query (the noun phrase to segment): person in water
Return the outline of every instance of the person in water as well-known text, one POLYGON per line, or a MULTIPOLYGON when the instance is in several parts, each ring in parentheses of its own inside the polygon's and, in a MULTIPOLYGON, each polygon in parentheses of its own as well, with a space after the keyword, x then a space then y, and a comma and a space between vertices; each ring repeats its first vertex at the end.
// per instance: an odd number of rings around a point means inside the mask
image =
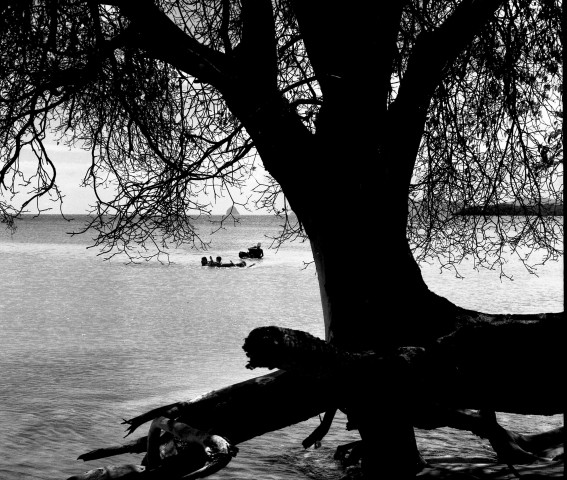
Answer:
POLYGON ((256 258, 262 258, 263 256, 263 251, 261 247, 261 243, 259 243, 255 246, 249 247, 248 249, 251 257, 256 258))
POLYGON ((224 267, 242 267, 246 266, 246 262, 242 260, 239 262, 235 264, 231 259, 228 263, 222 263, 222 261, 221 256, 217 257, 217 265, 215 266, 224 267))
POLYGON ((216 262, 213 260, 211 256, 210 255, 208 261, 207 259, 204 255, 201 259, 201 265, 204 266, 217 266, 216 262))
POLYGON ((216 257, 216 261, 213 260, 211 256, 210 256, 208 261, 206 257, 202 257, 201 262, 201 266, 224 267, 242 267, 246 266, 246 262, 242 260, 238 263, 234 263, 231 259, 230 263, 222 263, 222 257, 218 256, 216 257))

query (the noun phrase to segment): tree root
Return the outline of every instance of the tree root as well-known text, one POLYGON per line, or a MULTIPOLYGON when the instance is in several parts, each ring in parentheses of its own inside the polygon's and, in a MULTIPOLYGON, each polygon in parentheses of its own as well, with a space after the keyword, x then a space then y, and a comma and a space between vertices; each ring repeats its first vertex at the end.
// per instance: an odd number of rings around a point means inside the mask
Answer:
POLYGON ((563 427, 559 427, 551 431, 529 435, 520 434, 503 428, 497 421, 495 411, 483 409, 477 411, 469 410, 454 410, 442 408, 438 406, 425 412, 420 411, 416 424, 417 428, 430 429, 444 427, 449 427, 462 430, 467 430, 480 437, 488 440, 495 452, 500 462, 507 464, 528 464, 540 461, 549 461, 560 458, 563 453, 563 427))
POLYGON ((508 464, 528 464, 540 461, 552 461, 561 457, 563 450, 563 437, 564 427, 559 427, 550 431, 529 435, 523 435, 506 429, 499 425, 496 420, 495 412, 480 410, 481 418, 487 422, 488 426, 487 438, 501 462, 508 464))

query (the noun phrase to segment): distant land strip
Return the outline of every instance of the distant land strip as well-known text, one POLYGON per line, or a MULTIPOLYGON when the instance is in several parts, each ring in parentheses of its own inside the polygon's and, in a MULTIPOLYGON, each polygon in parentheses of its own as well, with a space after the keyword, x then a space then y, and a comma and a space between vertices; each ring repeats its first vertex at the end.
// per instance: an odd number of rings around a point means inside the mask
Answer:
POLYGON ((512 204, 498 204, 491 206, 476 206, 466 207, 458 211, 456 215, 487 215, 510 216, 527 216, 542 215, 563 216, 563 204, 522 205, 512 204))

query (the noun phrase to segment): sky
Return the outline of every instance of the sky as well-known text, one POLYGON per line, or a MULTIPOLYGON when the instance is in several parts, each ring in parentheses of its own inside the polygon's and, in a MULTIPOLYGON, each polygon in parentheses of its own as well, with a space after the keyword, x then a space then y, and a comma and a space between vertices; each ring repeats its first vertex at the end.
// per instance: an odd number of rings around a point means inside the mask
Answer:
MULTIPOLYGON (((90 188, 81 186, 82 181, 89 168, 91 161, 90 152, 76 148, 72 149, 67 146, 53 142, 47 142, 46 148, 57 169, 56 183, 64 196, 62 210, 63 214, 85 214, 90 210, 89 206, 95 204, 95 196, 90 188)), ((36 159, 32 152, 28 150, 22 152, 20 160, 20 169, 30 172, 32 168, 35 170, 36 159)), ((213 214, 224 214, 232 204, 230 198, 226 196, 217 200, 212 209, 213 214)), ((59 205, 45 198, 40 201, 40 209, 51 208, 48 213, 59 213, 59 205)), ((238 211, 242 214, 264 214, 268 212, 255 210, 252 204, 248 206, 254 211, 248 212, 238 205, 238 211)), ((37 208, 29 204, 28 209, 30 213, 37 213, 37 208)), ((206 196, 200 200, 209 200, 206 196)), ((236 200, 244 200, 243 196, 236 200)))

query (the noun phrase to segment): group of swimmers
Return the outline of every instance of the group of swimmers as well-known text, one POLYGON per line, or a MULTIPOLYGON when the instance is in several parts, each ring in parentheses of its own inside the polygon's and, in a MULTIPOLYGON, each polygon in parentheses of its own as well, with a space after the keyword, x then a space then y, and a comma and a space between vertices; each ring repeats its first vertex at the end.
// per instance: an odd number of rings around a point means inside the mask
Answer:
POLYGON ((202 257, 201 262, 202 266, 219 267, 242 267, 246 266, 246 261, 242 260, 236 263, 234 263, 231 259, 230 263, 222 263, 222 258, 218 255, 214 261, 210 255, 208 261, 206 257, 202 257))

